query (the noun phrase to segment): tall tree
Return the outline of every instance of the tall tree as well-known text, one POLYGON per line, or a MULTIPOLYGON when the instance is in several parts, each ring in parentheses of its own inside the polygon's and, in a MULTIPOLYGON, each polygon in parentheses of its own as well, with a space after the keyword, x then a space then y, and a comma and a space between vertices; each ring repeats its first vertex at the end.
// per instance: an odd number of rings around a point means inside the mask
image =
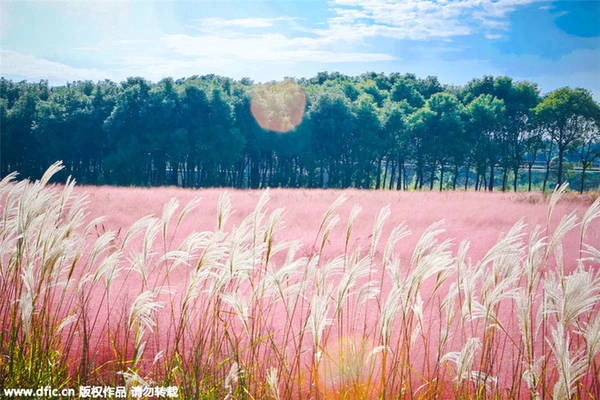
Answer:
POLYGON ((488 94, 481 94, 467 105, 468 115, 468 129, 470 133, 472 146, 472 156, 476 166, 476 190, 480 187, 480 179, 485 179, 485 174, 489 165, 490 174, 487 189, 492 191, 494 187, 495 172, 495 168, 499 158, 499 140, 501 125, 505 111, 505 106, 503 101, 488 94))
POLYGON ((557 180, 557 185, 561 185, 563 181, 563 169, 565 153, 580 141, 587 130, 594 129, 594 124, 588 122, 600 120, 600 106, 593 99, 589 91, 580 88, 572 89, 566 87, 554 91, 544 97, 543 101, 535 108, 535 112, 540 120, 544 125, 550 136, 549 139, 556 144, 558 161, 557 180))
MULTIPOLYGON (((376 181, 380 183, 382 156, 384 152, 381 128, 381 123, 376 106, 376 100, 367 94, 362 94, 353 105, 353 109, 355 117, 354 129, 349 136, 348 134, 350 155, 349 164, 346 168, 346 172, 352 176, 351 180, 357 188, 370 188, 374 176, 376 181)), ((349 180, 344 186, 350 186, 349 180)))
POLYGON ((385 161, 384 176, 383 180, 384 186, 389 170, 389 188, 392 189, 394 185, 394 180, 396 176, 396 181, 395 185, 398 190, 406 187, 406 173, 405 164, 411 153, 409 132, 405 120, 405 114, 399 103, 389 102, 384 109, 382 124, 382 145, 384 150, 381 155, 385 161))
POLYGON ((582 130, 582 135, 577 145, 578 149, 577 150, 581 170, 580 183, 580 193, 583 193, 585 186, 586 171, 593 166, 593 162, 600 157, 600 120, 591 120, 591 119, 584 122, 585 125, 582 130))
POLYGON ((409 122, 412 126, 416 150, 423 153, 421 160, 417 159, 419 187, 423 185, 423 162, 429 163, 430 182, 430 191, 433 187, 438 165, 440 169, 439 187, 442 191, 444 182, 444 174, 450 161, 460 159, 457 153, 462 150, 462 141, 464 125, 462 119, 462 106, 456 96, 446 93, 436 93, 427 100, 425 106, 411 115, 409 122))
POLYGON ((348 183, 349 172, 345 169, 351 169, 350 161, 351 149, 351 141, 347 140, 354 130, 355 116, 349 103, 343 94, 335 93, 322 93, 310 107, 308 117, 310 121, 312 151, 318 161, 317 169, 321 187, 330 185, 340 187, 348 183))
POLYGON ((104 127, 107 133, 107 153, 104 160, 105 168, 105 175, 108 183, 124 185, 129 184, 146 185, 150 183, 150 171, 152 167, 152 163, 148 133, 148 108, 151 86, 149 82, 141 78, 129 78, 121 84, 122 89, 117 98, 115 106, 110 115, 104 122, 104 127))

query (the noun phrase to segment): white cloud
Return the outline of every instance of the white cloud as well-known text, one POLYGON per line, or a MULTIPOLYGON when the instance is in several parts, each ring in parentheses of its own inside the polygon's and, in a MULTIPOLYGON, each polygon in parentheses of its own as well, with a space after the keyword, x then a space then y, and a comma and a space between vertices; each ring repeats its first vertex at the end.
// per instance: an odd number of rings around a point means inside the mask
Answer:
POLYGON ((332 9, 337 15, 329 21, 334 29, 342 25, 348 28, 361 27, 368 23, 372 28, 372 34, 398 39, 405 39, 422 40, 430 38, 443 38, 473 34, 476 24, 484 27, 483 33, 490 35, 497 35, 508 28, 507 15, 519 7, 541 0, 459 0, 453 1, 409 0, 394 2, 383 0, 331 0, 332 9))
POLYGON ((64 84, 71 81, 78 80, 98 80, 111 79, 107 72, 96 68, 77 68, 61 63, 9 50, 0 50, 0 75, 10 77, 13 79, 20 79, 34 81, 42 79, 48 80, 50 84, 64 84))
POLYGON ((119 81, 129 76, 141 76, 157 81, 168 76, 179 77, 210 73, 239 78, 248 76, 256 80, 267 81, 288 76, 312 76, 318 71, 332 70, 358 75, 368 70, 406 72, 437 76, 443 83, 462 84, 483 74, 510 75, 519 80, 526 79, 540 83, 540 87, 581 86, 592 89, 597 99, 600 91, 591 74, 590 62, 597 54, 574 53, 551 65, 540 58, 530 59, 525 56, 505 56, 500 60, 488 59, 483 52, 470 58, 461 57, 462 48, 457 37, 478 34, 490 40, 501 39, 509 27, 509 13, 536 0, 335 0, 329 1, 330 17, 304 25, 305 21, 297 17, 250 17, 229 19, 213 17, 187 20, 184 25, 155 3, 124 0, 108 2, 109 7, 101 8, 106 2, 86 1, 70 9, 67 1, 56 3, 76 20, 100 33, 97 39, 82 42, 56 51, 61 60, 76 59, 80 63, 87 62, 93 68, 80 68, 40 56, 23 49, 19 52, 7 50, 1 52, 0 74, 11 79, 47 80, 57 84, 80 79, 98 80, 107 78, 119 81))
MULTIPOLYGON (((225 61, 234 62, 315 62, 325 63, 389 61, 395 59, 391 55, 379 52, 358 51, 350 49, 346 49, 342 42, 348 42, 350 33, 337 32, 339 35, 331 35, 329 31, 312 31, 318 35, 293 37, 280 33, 256 33, 252 34, 242 30, 223 30, 213 29, 210 34, 193 35, 183 34, 168 34, 163 36, 160 41, 170 53, 181 56, 199 58, 221 59, 225 61)), ((367 33, 358 31, 358 35, 364 37, 367 33)), ((226 26, 218 22, 216 26, 226 26)))
POLYGON ((201 19, 198 21, 202 30, 210 31, 211 32, 217 29, 220 30, 224 28, 268 28, 273 26, 278 19, 270 18, 245 18, 229 19, 213 17, 201 19))

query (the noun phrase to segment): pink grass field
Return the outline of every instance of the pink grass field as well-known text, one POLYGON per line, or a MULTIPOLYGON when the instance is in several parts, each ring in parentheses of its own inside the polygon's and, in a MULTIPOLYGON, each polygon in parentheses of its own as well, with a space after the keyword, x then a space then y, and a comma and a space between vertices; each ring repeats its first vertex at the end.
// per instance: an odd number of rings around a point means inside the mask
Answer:
MULTIPOLYGON (((416 242, 423 231, 433 223, 443 220, 444 238, 453 239, 455 249, 462 240, 470 241, 469 255, 473 261, 479 260, 497 241, 500 235, 507 232, 516 222, 522 219, 530 232, 537 224, 546 229, 547 213, 547 199, 539 193, 457 192, 392 191, 296 189, 270 189, 268 208, 272 210, 279 208, 284 208, 283 227, 279 233, 281 239, 302 241, 304 255, 309 255, 315 241, 322 216, 332 203, 343 194, 347 199, 338 212, 341 219, 337 232, 339 236, 331 235, 326 248, 326 256, 336 256, 344 252, 343 230, 350 211, 355 204, 361 208, 352 236, 353 244, 367 251, 370 245, 370 237, 374 221, 382 207, 390 205, 391 215, 386 224, 383 236, 398 224, 406 224, 411 233, 398 247, 401 257, 409 258, 416 242)), ((104 229, 124 230, 139 218, 150 215, 160 218, 164 204, 176 197, 182 206, 194 199, 200 198, 200 204, 185 221, 174 241, 180 240, 192 231, 213 230, 216 224, 216 210, 219 197, 225 192, 230 195, 233 211, 229 224, 235 224, 252 212, 263 192, 259 190, 211 189, 197 190, 173 188, 151 188, 94 187, 78 186, 76 192, 88 196, 90 219, 105 215, 104 229)), ((567 195, 557 205, 553 213, 550 229, 564 216, 575 211, 580 218, 594 200, 591 195, 567 195)), ((577 233, 572 231, 564 244, 566 259, 576 259, 579 250, 577 233)), ((587 231, 587 243, 600 243, 600 229, 597 225, 587 231)))
MULTIPOLYGON (((436 192, 400 192, 390 191, 270 189, 267 210, 284 209, 282 225, 275 235, 276 240, 300 240, 302 246, 299 251, 300 256, 310 257, 319 251, 319 226, 325 212, 338 197, 343 196, 347 199, 337 210, 340 220, 327 239, 324 249, 320 254, 321 260, 330 260, 344 253, 346 222, 354 205, 362 209, 355 222, 350 241, 350 247, 367 254, 371 245, 372 231, 377 216, 383 207, 389 206, 391 213, 382 230, 382 243, 396 225, 405 224, 411 234, 399 242, 395 249, 403 265, 408 265, 413 251, 422 233, 432 224, 441 221, 444 232, 437 238, 440 242, 446 239, 452 240, 451 254, 455 257, 460 243, 466 240, 469 244, 466 260, 474 265, 521 219, 525 224, 523 235, 524 242, 537 225, 550 234, 562 218, 573 211, 580 219, 593 201, 592 195, 565 195, 556 206, 548 224, 548 197, 538 193, 436 192)), ((100 230, 123 230, 141 217, 148 215, 160 218, 164 204, 176 197, 182 206, 198 197, 202 201, 185 219, 177 231, 170 236, 171 246, 175 246, 193 231, 214 230, 216 225, 217 204, 221 195, 226 192, 230 195, 233 213, 226 227, 235 227, 254 210, 264 191, 219 190, 191 190, 172 188, 157 189, 102 187, 77 187, 77 191, 88 196, 90 217, 107 216, 100 230)), ((566 273, 574 270, 581 254, 579 231, 575 229, 567 234, 561 243, 566 273)), ((381 302, 367 302, 364 309, 355 310, 354 318, 376 325, 381 309, 381 302)), ((442 323, 432 315, 428 326, 423 329, 429 340, 434 343, 438 340, 440 333, 436 325, 442 323)), ((595 245, 600 244, 600 225, 597 220, 587 231, 584 242, 595 245)), ((331 344, 331 353, 339 356, 342 352, 336 332, 329 332, 325 341, 331 344)), ((433 360, 424 360, 421 355, 413 360, 416 369, 430 369, 433 360)), ((321 393, 330 398, 346 398, 349 392, 342 396, 339 391, 324 388, 321 393)), ((451 338, 447 347, 460 351, 462 343, 460 338, 451 338)), ((421 286, 421 295, 425 297, 434 290, 432 281, 421 286)), ((498 376, 500 384, 509 385, 516 379, 512 376, 498 376)), ((518 356, 510 350, 504 349, 497 357, 510 358, 518 356)), ((390 283, 383 277, 382 294, 389 293, 390 283)), ((500 362, 496 372, 506 375, 513 367, 504 368, 500 362)), ((383 244, 379 244, 375 253, 375 258, 381 262, 383 244)), ((499 310, 510 319, 514 309, 499 310)), ((535 347, 545 347, 545 340, 540 336, 535 347)), ((440 391, 450 397, 457 397, 446 388, 440 391)), ((310 365, 311 359, 307 355, 303 360, 304 365, 310 365)), ((169 279, 169 285, 177 286, 177 278, 169 279)), ((159 325, 170 319, 158 317, 159 325)), ((156 351, 166 343, 155 343, 156 351)), ((169 328, 164 325, 159 331, 168 332, 169 328)), ((425 338, 415 339, 416 345, 425 338)), ((168 333, 161 340, 168 340, 168 333)), ((182 285, 186 278, 181 275, 182 285)), ((501 306, 509 308, 504 301, 501 306)))
POLYGON ((4 225, 16 233, 0 232, 0 285, 7 294, 0 302, 0 312, 4 317, 0 381, 40 383, 49 378, 42 374, 9 380, 3 371, 22 371, 20 365, 45 365, 51 355, 68 367, 59 384, 146 384, 150 382, 180 387, 180 398, 367 399, 377 398, 436 399, 481 398, 600 399, 600 250, 600 205, 594 194, 563 194, 554 207, 548 207, 554 197, 537 193, 433 192, 286 189, 252 190, 96 187, 51 185, 44 188, 9 183, 0 193, 4 225), (79 198, 85 198, 83 218, 78 222, 79 198), (20 352, 38 363, 18 361, 20 352), (53 218, 42 215, 48 208, 58 215, 53 218), (23 245, 19 229, 29 242, 23 245), (187 203, 196 205, 184 214, 187 203))

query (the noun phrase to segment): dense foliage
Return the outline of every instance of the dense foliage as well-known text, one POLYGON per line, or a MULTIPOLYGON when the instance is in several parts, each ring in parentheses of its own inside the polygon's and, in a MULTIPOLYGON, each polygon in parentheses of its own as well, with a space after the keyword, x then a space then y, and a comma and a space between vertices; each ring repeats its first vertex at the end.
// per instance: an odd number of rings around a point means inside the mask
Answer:
POLYGON ((598 188, 600 175, 594 166, 600 157, 600 107, 585 89, 561 88, 542 97, 535 83, 514 81, 508 77, 485 77, 473 80, 463 87, 443 86, 435 77, 419 78, 413 75, 367 73, 355 78, 335 73, 320 73, 315 78, 294 80, 303 89, 306 99, 302 123, 287 134, 263 129, 251 114, 251 98, 262 87, 245 78, 239 81, 213 75, 175 80, 168 78, 154 84, 141 78, 128 78, 124 83, 79 81, 53 88, 44 81, 37 83, 0 80, 0 177, 14 171, 36 179, 54 161, 63 159, 68 174, 85 184, 147 185, 176 185, 190 187, 346 187, 404 189, 473 187, 478 190, 548 189, 567 180, 580 190, 598 188))

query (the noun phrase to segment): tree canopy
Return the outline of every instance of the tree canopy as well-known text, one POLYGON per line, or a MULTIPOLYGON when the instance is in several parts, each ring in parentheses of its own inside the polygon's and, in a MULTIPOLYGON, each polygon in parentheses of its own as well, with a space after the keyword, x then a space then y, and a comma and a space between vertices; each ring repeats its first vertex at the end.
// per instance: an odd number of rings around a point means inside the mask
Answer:
POLYGON ((167 78, 155 83, 134 76, 120 83, 80 81, 54 88, 45 81, 34 83, 0 79, 0 176, 16 171, 27 177, 38 178, 52 161, 63 160, 67 174, 86 184, 144 185, 176 185, 188 187, 313 187, 399 189, 420 189, 531 190, 534 186, 545 190, 568 179, 581 191, 600 187, 600 107, 585 88, 562 88, 542 96, 535 82, 515 82, 512 78, 486 76, 474 79, 462 87, 442 85, 436 77, 419 78, 412 74, 387 74, 367 73, 357 77, 324 72, 311 79, 287 79, 281 84, 257 84, 246 78, 239 81, 210 74, 175 80, 167 78))

